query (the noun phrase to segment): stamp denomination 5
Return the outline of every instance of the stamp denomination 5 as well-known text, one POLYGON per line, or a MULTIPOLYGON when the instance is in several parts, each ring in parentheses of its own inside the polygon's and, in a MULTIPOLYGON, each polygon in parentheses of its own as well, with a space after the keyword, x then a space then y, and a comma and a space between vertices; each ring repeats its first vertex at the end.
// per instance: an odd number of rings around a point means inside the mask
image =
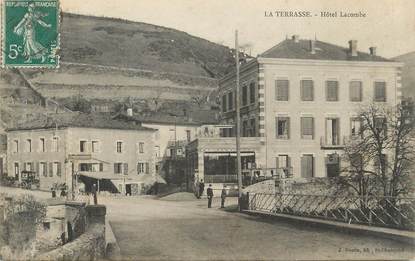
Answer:
POLYGON ((58 67, 59 63, 59 58, 57 50, 59 49, 59 4, 58 0, 33 0, 29 1, 21 0, 4 0, 2 30, 3 36, 2 51, 2 65, 6 67, 58 67))

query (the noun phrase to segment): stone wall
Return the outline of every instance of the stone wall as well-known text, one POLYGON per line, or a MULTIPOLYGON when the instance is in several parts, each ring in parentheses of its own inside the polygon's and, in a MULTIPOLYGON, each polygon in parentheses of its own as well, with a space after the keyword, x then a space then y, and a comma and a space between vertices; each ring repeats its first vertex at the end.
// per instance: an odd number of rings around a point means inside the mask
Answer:
POLYGON ((314 178, 306 181, 294 180, 290 179, 284 180, 279 181, 279 186, 277 186, 277 192, 280 193, 300 194, 305 195, 337 195, 346 193, 346 194, 350 193, 345 189, 340 187, 334 180, 326 178, 314 178))
POLYGON ((47 253, 44 253, 35 257, 36 260, 73 260, 71 261, 80 260, 100 260, 104 258, 106 245, 105 234, 105 223, 106 207, 102 205, 91 205, 86 207, 87 219, 86 218, 87 224, 86 231, 73 241, 47 253))
POLYGON ((260 193, 271 194, 275 194, 276 191, 275 186, 275 181, 273 180, 266 180, 249 186, 243 189, 243 193, 249 192, 250 193, 260 193))

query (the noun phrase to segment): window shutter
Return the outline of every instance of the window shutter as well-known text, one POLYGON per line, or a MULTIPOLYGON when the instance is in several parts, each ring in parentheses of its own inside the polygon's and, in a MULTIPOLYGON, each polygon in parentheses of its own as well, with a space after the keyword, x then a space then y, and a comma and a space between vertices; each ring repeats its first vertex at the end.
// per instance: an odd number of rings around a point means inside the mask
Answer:
POLYGON ((279 134, 278 123, 278 117, 276 117, 275 120, 275 130, 276 136, 278 139, 279 134))
POLYGON ((287 159, 287 167, 290 168, 291 168, 291 157, 288 156, 287 159))
POLYGON ((61 167, 61 162, 58 162, 57 165, 57 175, 60 176, 61 176, 61 170, 62 172, 61 167))
POLYGON ((124 175, 128 175, 128 163, 124 163, 123 165, 125 165, 123 167, 124 175))
POLYGON ((149 163, 145 163, 145 173, 148 174, 149 174, 149 163))
POLYGON ((103 172, 103 163, 99 163, 99 171, 102 172, 103 172))
POLYGON ((304 178, 309 178, 313 177, 314 170, 313 157, 312 155, 303 155, 301 158, 301 176, 304 178))
POLYGON ((276 167, 278 170, 279 166, 279 157, 276 157, 275 161, 276 159, 276 167))
POLYGON ((276 80, 275 83, 275 92, 276 96, 275 99, 279 101, 288 101, 289 89, 289 81, 287 80, 276 80))
POLYGON ((117 171, 117 163, 114 163, 114 173, 117 174, 118 174, 117 171))
POLYGON ((43 176, 46 177, 47 177, 48 170, 48 166, 46 162, 44 164, 43 176))
POLYGON ((303 155, 301 158, 301 177, 305 178, 307 175, 306 173, 307 167, 306 159, 303 155))
POLYGON ((338 99, 338 82, 336 81, 327 81, 326 83, 327 101, 337 101, 338 99))
POLYGON ((40 171, 39 163, 40 164, 39 162, 36 162, 36 176, 39 177, 40 175, 39 171, 40 171))
POLYGON ((53 175, 53 163, 51 162, 49 162, 49 176, 52 177, 53 175))

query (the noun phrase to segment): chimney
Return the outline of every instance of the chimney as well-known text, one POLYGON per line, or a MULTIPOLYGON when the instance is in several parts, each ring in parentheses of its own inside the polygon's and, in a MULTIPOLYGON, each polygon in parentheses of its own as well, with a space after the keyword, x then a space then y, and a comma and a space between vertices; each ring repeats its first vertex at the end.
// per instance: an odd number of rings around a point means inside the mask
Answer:
POLYGON ((357 40, 351 40, 347 43, 349 43, 349 51, 350 55, 355 57, 356 55, 357 57, 357 40))
POLYGON ((311 53, 311 54, 315 54, 315 40, 309 40, 309 49, 311 53))
POLYGON ((128 116, 132 117, 133 115, 133 109, 131 108, 127 108, 127 116, 128 116))
POLYGON ((378 48, 374 47, 370 47, 369 49, 370 53, 370 55, 375 56, 376 56, 376 49, 378 48))
POLYGON ((298 35, 294 35, 293 34, 292 39, 295 43, 298 43, 299 41, 300 36, 298 35))

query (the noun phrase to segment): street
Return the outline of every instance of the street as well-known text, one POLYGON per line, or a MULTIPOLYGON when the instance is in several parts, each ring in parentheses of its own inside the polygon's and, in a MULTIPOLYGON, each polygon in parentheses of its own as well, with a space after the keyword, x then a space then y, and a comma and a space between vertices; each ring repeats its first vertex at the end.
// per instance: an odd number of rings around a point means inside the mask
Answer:
POLYGON ((318 228, 314 228, 261 218, 219 209, 219 200, 214 201, 213 208, 208 209, 206 200, 182 201, 167 201, 159 200, 148 197, 140 198, 107 198, 103 199, 108 208, 108 216, 119 245, 123 259, 194 260, 220 259, 235 260, 272 259, 287 260, 300 259, 305 260, 338 259, 339 255, 344 259, 409 259, 414 257, 414 247, 390 240, 357 235, 351 235, 318 228))

